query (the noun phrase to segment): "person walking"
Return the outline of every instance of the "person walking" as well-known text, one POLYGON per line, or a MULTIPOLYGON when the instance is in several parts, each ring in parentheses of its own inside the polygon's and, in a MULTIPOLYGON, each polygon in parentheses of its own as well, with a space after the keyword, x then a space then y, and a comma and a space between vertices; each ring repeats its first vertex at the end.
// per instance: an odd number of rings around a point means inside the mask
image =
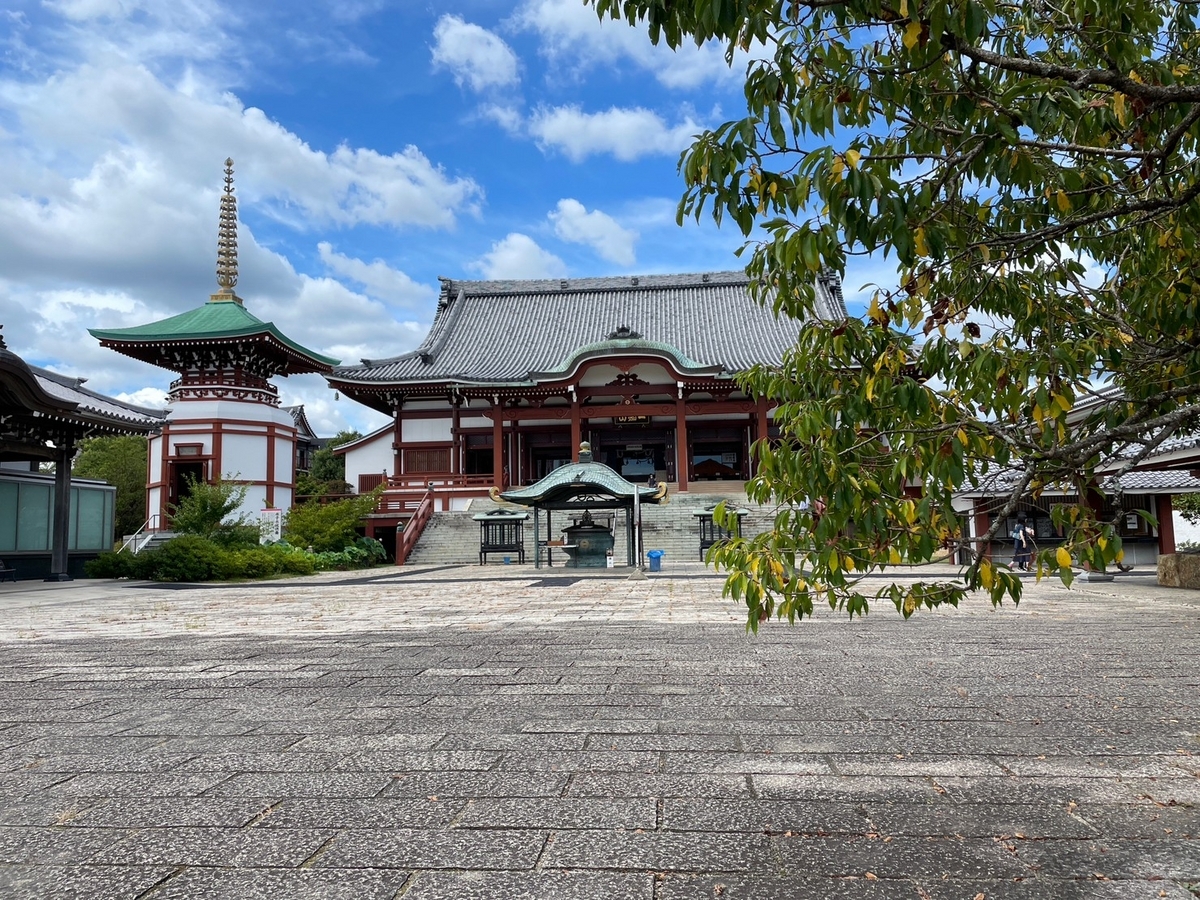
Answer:
POLYGON ((1023 571, 1029 571, 1031 567, 1032 557, 1034 546, 1034 531, 1027 521, 1025 513, 1019 513, 1012 534, 1014 545, 1013 567, 1023 571))

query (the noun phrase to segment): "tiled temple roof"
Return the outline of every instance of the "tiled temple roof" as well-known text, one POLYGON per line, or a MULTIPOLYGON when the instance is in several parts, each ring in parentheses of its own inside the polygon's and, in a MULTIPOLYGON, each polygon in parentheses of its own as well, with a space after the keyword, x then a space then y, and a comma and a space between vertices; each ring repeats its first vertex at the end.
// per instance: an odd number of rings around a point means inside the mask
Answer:
MULTIPOLYGON (((338 366, 329 377, 338 382, 370 384, 400 382, 523 383, 540 374, 561 372, 581 348, 668 353, 688 368, 731 373, 762 363, 778 363, 796 338, 800 325, 756 304, 748 294, 749 277, 740 271, 706 274, 511 281, 443 281, 438 309, 428 336, 418 350, 388 359, 364 360, 361 366, 338 366)), ((839 282, 830 275, 817 280, 817 308, 822 318, 839 319, 846 315, 839 282)))
POLYGON ((35 377, 39 386, 47 395, 64 404, 74 404, 74 411, 77 416, 109 421, 116 425, 129 425, 134 430, 147 430, 160 427, 165 419, 165 412, 127 403, 83 387, 85 379, 61 375, 30 364, 29 368, 35 377))

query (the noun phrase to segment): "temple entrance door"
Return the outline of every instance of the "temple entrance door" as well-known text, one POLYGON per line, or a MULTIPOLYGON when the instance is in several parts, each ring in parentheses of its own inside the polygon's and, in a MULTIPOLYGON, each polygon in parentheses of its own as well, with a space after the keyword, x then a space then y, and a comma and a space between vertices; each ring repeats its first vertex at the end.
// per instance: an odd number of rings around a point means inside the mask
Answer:
POLYGON ((176 506, 190 493, 192 481, 201 482, 205 481, 205 463, 201 461, 171 461, 170 497, 169 502, 176 506))
POLYGON ((661 430, 638 428, 593 429, 598 445, 593 448, 596 453, 596 459, 614 469, 630 482, 646 483, 652 474, 660 481, 667 481, 669 472, 668 460, 669 456, 668 440, 661 430))
POLYGON ((571 464, 572 458, 569 448, 535 448, 531 449, 532 478, 533 482, 539 481, 554 470, 562 466, 571 464))

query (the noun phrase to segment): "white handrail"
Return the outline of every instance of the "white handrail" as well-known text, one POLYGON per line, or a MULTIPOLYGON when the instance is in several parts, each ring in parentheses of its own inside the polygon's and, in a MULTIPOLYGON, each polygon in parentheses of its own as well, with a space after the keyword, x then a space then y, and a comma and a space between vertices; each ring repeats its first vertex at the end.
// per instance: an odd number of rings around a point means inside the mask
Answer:
POLYGON ((123 552, 129 548, 135 556, 149 543, 157 532, 163 530, 158 524, 163 520, 162 514, 155 514, 150 516, 147 520, 134 534, 127 538, 117 552, 123 552))

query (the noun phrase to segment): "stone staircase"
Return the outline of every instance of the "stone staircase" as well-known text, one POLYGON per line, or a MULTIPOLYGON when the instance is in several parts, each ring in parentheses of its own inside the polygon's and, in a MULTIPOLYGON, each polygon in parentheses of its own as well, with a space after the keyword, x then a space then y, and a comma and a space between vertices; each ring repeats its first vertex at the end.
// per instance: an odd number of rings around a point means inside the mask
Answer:
MULTIPOLYGON (((669 567, 671 561, 699 562, 699 534, 695 512, 725 500, 735 506, 751 509, 743 521, 743 534, 747 536, 758 533, 770 527, 772 516, 769 510, 752 505, 740 490, 717 493, 716 485, 706 485, 704 492, 668 493, 668 503, 642 506, 644 550, 664 550, 664 566, 669 567)), ((466 511, 438 511, 434 513, 408 561, 410 565, 478 564, 479 525, 471 516, 489 512, 498 507, 515 508, 510 504, 498 504, 488 499, 474 499, 466 511)), ((614 520, 615 556, 618 565, 625 565, 627 538, 623 511, 617 509, 614 520)), ((533 523, 528 523, 525 531, 527 563, 533 564, 533 523)), ((555 535, 572 521, 568 512, 555 512, 553 526, 555 535)), ((488 562, 503 565, 500 554, 490 554, 488 562)), ((555 552, 556 567, 564 555, 555 552)))
POLYGON ((129 544, 129 550, 136 553, 155 550, 178 535, 174 532, 168 531, 157 531, 138 535, 128 535, 123 539, 122 548, 129 544))

